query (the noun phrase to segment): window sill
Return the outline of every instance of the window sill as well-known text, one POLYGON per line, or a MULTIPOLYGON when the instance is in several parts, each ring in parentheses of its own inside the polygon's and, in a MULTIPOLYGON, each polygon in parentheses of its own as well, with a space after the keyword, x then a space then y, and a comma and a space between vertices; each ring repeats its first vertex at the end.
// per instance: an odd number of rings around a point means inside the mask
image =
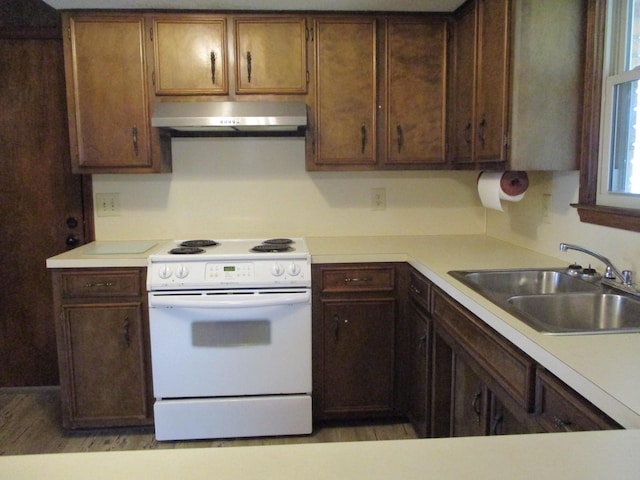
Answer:
POLYGON ((628 209, 587 204, 571 204, 571 206, 577 208, 581 222, 622 229, 638 232, 640 232, 640 210, 628 209))

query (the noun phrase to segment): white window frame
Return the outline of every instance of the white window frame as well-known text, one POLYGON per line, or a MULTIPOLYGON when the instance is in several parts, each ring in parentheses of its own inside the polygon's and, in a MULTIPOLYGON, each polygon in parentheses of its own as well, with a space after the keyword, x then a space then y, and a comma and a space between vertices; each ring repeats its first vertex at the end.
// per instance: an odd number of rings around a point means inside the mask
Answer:
POLYGON ((600 128, 600 147, 598 165, 598 185, 596 197, 596 204, 606 206, 640 209, 640 195, 615 192, 608 191, 610 176, 609 161, 611 157, 612 143, 614 100, 614 91, 616 86, 629 81, 640 80, 640 67, 630 70, 626 70, 626 54, 629 41, 627 37, 629 28, 620 28, 621 25, 628 25, 632 19, 628 18, 628 2, 633 0, 610 0, 607 6, 607 19, 605 33, 605 53, 603 73, 602 106, 602 116, 600 128))

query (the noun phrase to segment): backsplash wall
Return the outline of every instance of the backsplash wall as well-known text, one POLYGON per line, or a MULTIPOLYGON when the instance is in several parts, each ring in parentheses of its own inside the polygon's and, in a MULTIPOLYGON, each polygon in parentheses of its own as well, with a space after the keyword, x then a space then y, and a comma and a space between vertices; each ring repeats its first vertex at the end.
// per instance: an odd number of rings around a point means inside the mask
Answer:
POLYGON ((95 217, 96 235, 97 240, 123 240, 160 238, 307 236, 475 234, 485 232, 485 212, 479 203, 475 189, 477 172, 306 172, 304 163, 304 139, 278 138, 183 138, 172 140, 173 160, 173 173, 153 175, 93 175, 94 193, 119 193, 121 216, 95 217), (386 209, 373 210, 372 193, 373 188, 384 188, 386 192, 386 209))
POLYGON ((521 246, 560 258, 558 266, 564 266, 576 261, 585 266, 591 264, 601 272, 603 268, 602 264, 592 257, 572 250, 563 253, 559 251, 559 242, 576 244, 597 252, 609 258, 618 269, 631 269, 635 274, 635 283, 640 277, 640 233, 589 224, 580 222, 577 210, 569 205, 578 201, 579 181, 579 171, 568 172, 529 172, 530 187, 523 200, 518 203, 503 202, 504 212, 487 210, 487 234, 521 246), (544 201, 549 205, 545 215, 544 201))

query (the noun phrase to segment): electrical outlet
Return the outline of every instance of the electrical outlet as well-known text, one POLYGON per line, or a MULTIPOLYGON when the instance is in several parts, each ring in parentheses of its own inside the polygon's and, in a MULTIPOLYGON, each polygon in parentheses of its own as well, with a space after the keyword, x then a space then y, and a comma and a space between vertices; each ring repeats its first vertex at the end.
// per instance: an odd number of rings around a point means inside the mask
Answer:
POLYGON ((120 204, 119 193, 97 193, 95 196, 95 203, 96 215, 100 217, 111 216, 120 216, 120 204))
POLYGON ((386 188, 373 188, 371 191, 372 210, 386 210, 386 188))

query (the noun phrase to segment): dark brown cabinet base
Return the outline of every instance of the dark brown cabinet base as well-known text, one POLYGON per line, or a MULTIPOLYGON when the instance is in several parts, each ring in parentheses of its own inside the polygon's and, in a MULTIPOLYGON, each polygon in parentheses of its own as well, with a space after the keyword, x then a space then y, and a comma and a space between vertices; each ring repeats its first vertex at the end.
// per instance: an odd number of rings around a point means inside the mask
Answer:
POLYGON ((145 292, 145 270, 136 268, 124 269, 66 269, 53 271, 54 304, 61 388, 63 427, 68 428, 85 428, 148 425, 153 424, 150 374, 147 302, 145 292))

